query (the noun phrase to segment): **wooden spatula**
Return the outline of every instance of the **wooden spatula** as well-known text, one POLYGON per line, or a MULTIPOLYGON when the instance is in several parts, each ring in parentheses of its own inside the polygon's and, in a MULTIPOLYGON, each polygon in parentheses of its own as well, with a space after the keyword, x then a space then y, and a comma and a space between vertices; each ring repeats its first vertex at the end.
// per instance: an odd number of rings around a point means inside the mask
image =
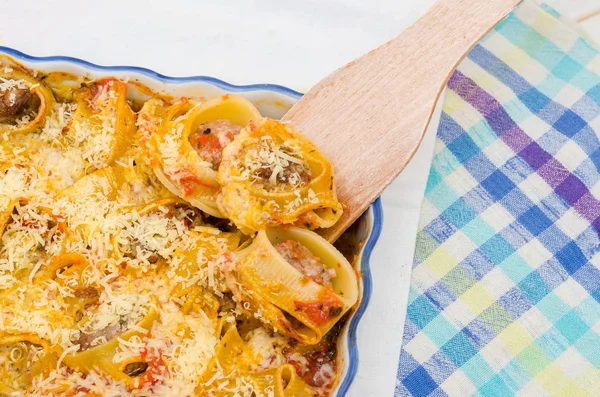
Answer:
POLYGON ((332 162, 335 174, 338 197, 346 207, 342 219, 333 227, 322 232, 324 237, 332 242, 356 220, 405 167, 413 156, 421 141, 429 123, 437 101, 447 80, 458 64, 476 43, 517 6, 521 0, 440 0, 419 20, 396 38, 343 67, 321 81, 300 99, 283 118, 312 140, 332 162))

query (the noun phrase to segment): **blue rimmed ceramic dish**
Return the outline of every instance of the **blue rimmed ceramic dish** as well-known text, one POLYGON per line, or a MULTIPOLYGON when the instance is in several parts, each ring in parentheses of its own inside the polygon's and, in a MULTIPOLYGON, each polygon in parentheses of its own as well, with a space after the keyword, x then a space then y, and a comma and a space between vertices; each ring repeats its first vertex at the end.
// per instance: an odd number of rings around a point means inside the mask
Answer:
MULTIPOLYGON (((263 115, 273 118, 281 118, 287 111, 303 94, 283 86, 268 84, 234 85, 212 77, 204 76, 174 77, 166 76, 145 68, 130 66, 101 66, 80 59, 64 56, 35 57, 7 47, 0 46, 0 53, 6 54, 27 67, 45 72, 62 71, 94 79, 108 75, 127 80, 139 82, 157 92, 175 96, 183 96, 206 99, 228 93, 234 93, 252 101, 263 115)), ((361 277, 360 286, 362 297, 358 306, 345 326, 338 347, 339 354, 338 361, 341 372, 340 381, 333 395, 339 397, 345 396, 353 381, 359 366, 359 349, 357 345, 356 333, 359 322, 368 305, 372 290, 372 283, 370 269, 370 257, 381 232, 383 217, 381 201, 377 199, 367 212, 357 222, 361 223, 357 229, 359 240, 364 242, 359 252, 361 277)), ((130 85, 130 92, 133 97, 142 97, 145 95, 136 89, 136 85, 130 85)))

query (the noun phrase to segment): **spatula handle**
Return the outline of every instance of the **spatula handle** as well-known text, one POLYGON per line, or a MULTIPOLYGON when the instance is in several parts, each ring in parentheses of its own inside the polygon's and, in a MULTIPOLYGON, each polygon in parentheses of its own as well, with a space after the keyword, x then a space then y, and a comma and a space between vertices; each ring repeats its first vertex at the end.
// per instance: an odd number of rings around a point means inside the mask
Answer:
POLYGON ((322 149, 334 166, 339 199, 346 205, 344 216, 336 225, 323 233, 328 240, 333 241, 356 220, 404 168, 413 156, 423 137, 442 89, 457 65, 478 41, 519 4, 521 0, 440 0, 420 19, 396 38, 336 71, 313 87, 284 117, 322 149))

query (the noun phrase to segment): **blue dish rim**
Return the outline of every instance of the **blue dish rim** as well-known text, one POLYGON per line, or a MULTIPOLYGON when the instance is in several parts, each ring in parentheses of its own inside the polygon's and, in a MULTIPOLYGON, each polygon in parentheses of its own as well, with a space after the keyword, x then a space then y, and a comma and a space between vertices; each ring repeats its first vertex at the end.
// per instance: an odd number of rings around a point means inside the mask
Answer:
MULTIPOLYGON (((32 62, 67 62, 82 66, 88 69, 108 72, 112 71, 127 72, 135 72, 165 83, 205 82, 231 92, 239 92, 259 90, 271 91, 294 98, 297 101, 303 94, 290 88, 280 85, 267 83, 244 85, 235 85, 214 77, 199 75, 195 76, 175 77, 164 75, 143 67, 131 66, 105 66, 92 63, 78 58, 67 56, 45 56, 39 57, 30 55, 6 46, 0 46, 0 52, 19 60, 24 60, 32 62)), ((381 198, 377 198, 371 206, 373 213, 372 228, 363 249, 361 259, 361 272, 363 284, 363 295, 361 301, 352 318, 348 327, 348 340, 349 363, 348 370, 337 391, 337 397, 344 397, 354 380, 359 364, 359 356, 356 332, 361 319, 368 306, 372 292, 372 280, 370 268, 370 260, 372 252, 381 234, 383 222, 383 210, 381 198)))

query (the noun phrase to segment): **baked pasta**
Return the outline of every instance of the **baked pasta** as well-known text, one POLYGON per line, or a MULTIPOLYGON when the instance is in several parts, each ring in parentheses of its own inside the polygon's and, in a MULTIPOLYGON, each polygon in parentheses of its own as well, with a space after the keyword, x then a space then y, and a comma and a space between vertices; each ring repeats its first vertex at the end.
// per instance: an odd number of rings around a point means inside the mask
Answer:
POLYGON ((289 126, 263 117, 251 102, 231 94, 211 99, 175 98, 153 93, 144 101, 128 98, 129 83, 110 76, 94 81, 64 73, 31 71, 7 58, 0 61, 0 396, 126 396, 329 397, 341 375, 336 346, 342 325, 358 299, 358 281, 353 266, 343 254, 312 230, 332 226, 343 210, 335 195, 331 166, 314 145, 289 126))
POLYGON ((234 141, 223 150, 223 161, 219 169, 219 181, 222 187, 219 192, 217 202, 220 210, 238 226, 242 232, 250 234, 270 226, 293 224, 311 229, 332 227, 342 214, 342 205, 337 201, 331 166, 329 162, 309 140, 289 126, 274 120, 263 118, 251 120, 234 141))

